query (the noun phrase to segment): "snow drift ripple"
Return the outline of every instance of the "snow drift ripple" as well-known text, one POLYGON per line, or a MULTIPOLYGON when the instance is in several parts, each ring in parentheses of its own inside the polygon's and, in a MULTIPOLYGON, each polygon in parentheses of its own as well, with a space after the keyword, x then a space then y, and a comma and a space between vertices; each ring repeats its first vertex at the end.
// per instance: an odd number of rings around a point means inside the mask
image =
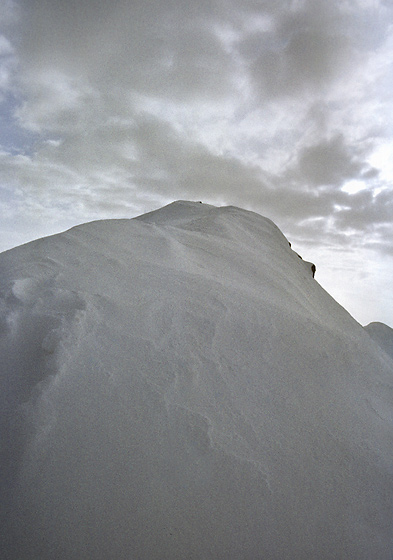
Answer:
POLYGON ((237 559, 391 559, 393 365, 357 322, 324 291, 313 278, 308 264, 299 259, 275 224, 251 212, 182 201, 136 219, 93 222, 0 254, 0 335, 2 399, 1 433, 6 435, 2 446, 1 515, 3 557, 8 560, 49 559, 237 559))

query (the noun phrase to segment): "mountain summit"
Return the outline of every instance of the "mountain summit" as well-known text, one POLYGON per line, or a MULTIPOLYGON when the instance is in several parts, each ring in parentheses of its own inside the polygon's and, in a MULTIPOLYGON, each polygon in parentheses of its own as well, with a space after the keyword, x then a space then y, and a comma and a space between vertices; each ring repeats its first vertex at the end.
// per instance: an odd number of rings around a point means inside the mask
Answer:
POLYGON ((1 488, 2 558, 9 560, 163 560, 288 560, 323 559, 392 560, 392 415, 393 360, 377 346, 364 329, 319 286, 312 273, 312 264, 301 260, 272 221, 245 210, 180 201, 134 219, 96 221, 0 254, 1 450, 2 471, 1 488))

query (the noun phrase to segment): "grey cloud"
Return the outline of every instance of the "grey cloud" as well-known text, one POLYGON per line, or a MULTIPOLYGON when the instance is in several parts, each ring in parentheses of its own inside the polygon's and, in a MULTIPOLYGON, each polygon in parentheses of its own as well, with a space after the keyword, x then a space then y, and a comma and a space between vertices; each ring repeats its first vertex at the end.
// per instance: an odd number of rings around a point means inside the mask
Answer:
POLYGON ((341 36, 334 36, 323 35, 314 31, 301 31, 293 36, 285 50, 289 70, 290 80, 296 87, 300 87, 300 84, 306 82, 315 83, 319 85, 333 77, 340 68, 341 62, 347 55, 347 41, 345 37, 341 36))
POLYGON ((3 56, 13 54, 14 50, 11 44, 7 38, 3 35, 0 35, 0 56, 3 56))
MULTIPOLYGON (((375 224, 374 227, 373 235, 363 238, 363 243, 365 247, 372 250, 377 251, 384 256, 388 255, 393 257, 393 223, 383 223, 381 224, 375 224)), ((391 284, 391 273, 390 276, 390 282, 389 289, 391 284)))
POLYGON ((335 219, 336 226, 342 230, 350 229, 359 230, 365 232, 377 232, 380 225, 384 225, 389 224, 393 227, 393 191, 389 189, 376 194, 369 191, 363 191, 353 195, 349 195, 349 200, 350 204, 345 208, 340 209, 336 214, 335 219))
POLYGON ((245 165, 233 156, 215 155, 201 143, 188 140, 173 129, 169 124, 146 116, 138 121, 135 137, 138 154, 138 165, 137 178, 140 184, 149 184, 152 191, 172 193, 176 197, 188 196, 192 198, 207 197, 211 200, 218 199, 224 200, 230 198, 246 191, 248 196, 252 196, 252 192, 262 192, 264 185, 262 173, 255 167, 245 165))
POLYGON ((361 175, 362 179, 368 180, 370 179, 374 179, 378 177, 380 172, 379 170, 373 167, 371 167, 369 168, 364 170, 361 175))
POLYGON ((30 78, 25 87, 26 98, 14 114, 22 127, 33 131, 60 135, 83 130, 87 131, 90 123, 94 122, 100 109, 100 97, 99 92, 95 90, 83 79, 65 75, 60 72, 51 70, 43 71, 30 78))
POLYGON ((43 71, 55 69, 66 76, 83 77, 93 87, 103 89, 120 87, 165 98, 181 100, 222 98, 234 94, 237 86, 247 75, 258 91, 267 97, 298 94, 306 88, 326 86, 353 58, 347 34, 348 30, 337 2, 303 2, 295 10, 293 2, 244 3, 239 6, 234 3, 210 1, 194 3, 177 1, 163 2, 156 0, 147 3, 140 1, 131 3, 125 0, 104 1, 66 2, 41 0, 33 3, 25 1, 26 26, 21 54, 22 69, 28 82, 43 71), (239 23, 267 13, 273 22, 273 28, 267 32, 249 32, 239 23), (230 28, 238 34, 238 40, 229 49, 216 30, 230 28), (243 75, 239 69, 237 51, 244 61, 243 75))
POLYGON ((19 7, 16 1, 12 0, 2 0, 1 10, 0 15, 0 25, 5 27, 14 23, 19 19, 20 13, 19 7))
POLYGON ((303 148, 300 152, 298 160, 298 169, 301 176, 307 183, 315 186, 322 185, 340 185, 346 180, 359 177, 363 167, 363 163, 350 150, 344 143, 344 139, 342 135, 338 135, 330 140, 323 140, 318 144, 303 148))
POLYGON ((11 34, 9 33, 5 33, 7 26, 0 21, 0 102, 6 98, 8 93, 15 90, 14 78, 16 73, 18 61, 14 46, 9 38, 6 36, 11 34))
POLYGON ((77 130, 60 141, 44 142, 32 157, 20 156, 15 158, 4 153, 0 161, 0 170, 4 179, 15 183, 15 177, 27 196, 32 195, 49 204, 58 204, 73 196, 88 209, 91 205, 95 210, 100 207, 108 209, 108 199, 116 197, 119 204, 127 205, 138 196, 138 192, 145 193, 145 197, 160 200, 165 197, 169 200, 182 197, 218 199, 226 200, 240 191, 243 197, 246 191, 248 195, 263 191, 263 181, 259 170, 244 164, 234 157, 213 155, 204 144, 186 138, 174 129, 169 123, 145 114, 138 114, 128 121, 108 121, 89 129, 88 136, 77 130))
MULTIPOLYGON (((262 46, 262 51, 256 59, 250 64, 250 71, 253 82, 260 93, 264 96, 269 97, 298 95, 308 89, 320 89, 339 74, 342 68, 342 63, 347 56, 348 45, 345 37, 324 36, 317 32, 307 30, 298 32, 286 41, 269 48, 262 46)), ((262 41, 266 44, 266 39, 262 41)))
POLYGON ((43 67, 50 68, 56 67, 66 75, 82 75, 92 84, 101 88, 126 87, 132 90, 179 99, 201 95, 212 97, 226 93, 230 83, 231 61, 214 32, 215 2, 198 3, 153 1, 148 3, 139 1, 131 4, 125 0, 105 1, 99 2, 39 2, 27 8, 32 24, 26 30, 22 57, 27 63, 24 68, 29 76, 43 67), (40 24, 45 20, 45 28, 40 24))
MULTIPOLYGON (((7 53, 3 54, 0 51, 0 102, 2 96, 3 98, 11 88, 12 84, 12 77, 15 70, 16 63, 14 58, 11 54, 7 53)), ((0 48, 2 46, 0 43, 0 48)))
POLYGON ((270 13, 274 22, 273 28, 266 31, 256 32, 244 38, 239 43, 239 51, 250 70, 250 74, 256 89, 263 97, 294 96, 309 90, 314 92, 319 91, 337 77, 342 76, 344 69, 354 62, 354 53, 351 47, 345 18, 342 13, 338 2, 307 1, 302 3, 284 2, 265 7, 270 13))

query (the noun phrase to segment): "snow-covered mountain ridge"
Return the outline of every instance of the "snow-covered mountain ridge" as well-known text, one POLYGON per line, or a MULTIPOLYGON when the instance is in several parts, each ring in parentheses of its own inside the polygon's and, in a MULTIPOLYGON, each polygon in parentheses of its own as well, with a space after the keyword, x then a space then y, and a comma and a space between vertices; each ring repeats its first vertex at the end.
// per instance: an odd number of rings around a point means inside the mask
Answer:
POLYGON ((202 559, 391 559, 393 362, 374 343, 362 327, 316 283, 309 263, 301 260, 272 221, 245 210, 181 201, 135 219, 93 222, 0 254, 0 329, 2 433, 6 434, 1 458, 4 465, 1 497, 5 558, 10 559, 202 559))

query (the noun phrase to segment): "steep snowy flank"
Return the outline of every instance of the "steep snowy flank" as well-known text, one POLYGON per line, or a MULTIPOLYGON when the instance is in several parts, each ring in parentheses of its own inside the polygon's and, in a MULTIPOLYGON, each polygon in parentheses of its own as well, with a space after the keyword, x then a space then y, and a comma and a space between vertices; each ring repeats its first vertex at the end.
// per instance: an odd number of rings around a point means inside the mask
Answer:
POLYGON ((364 327, 367 332, 387 354, 393 358, 393 329, 383 323, 377 322, 373 322, 364 327))
POLYGON ((1 490, 2 558, 9 560, 185 560, 289 560, 322 559, 391 560, 393 443, 392 416, 393 363, 356 321, 319 286, 308 263, 301 260, 271 220, 235 207, 218 208, 200 203, 181 201, 133 220, 99 220, 0 254, 1 490))

